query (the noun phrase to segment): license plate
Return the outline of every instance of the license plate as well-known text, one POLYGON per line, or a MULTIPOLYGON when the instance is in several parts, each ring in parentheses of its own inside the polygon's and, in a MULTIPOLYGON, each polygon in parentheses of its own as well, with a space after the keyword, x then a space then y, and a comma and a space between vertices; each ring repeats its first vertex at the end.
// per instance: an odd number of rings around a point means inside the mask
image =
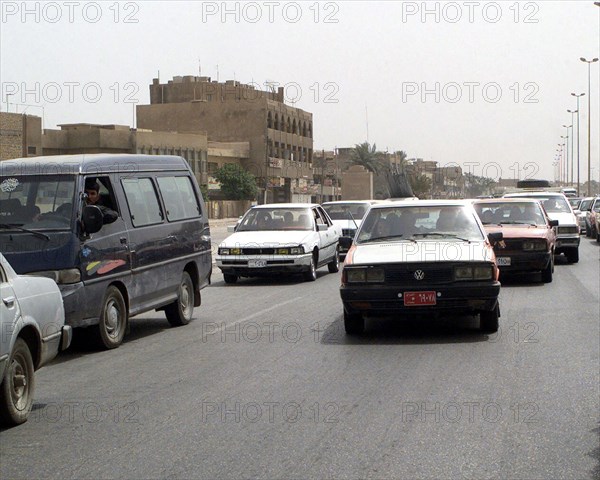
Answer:
POLYGON ((436 291, 424 291, 422 292, 408 292, 404 293, 404 306, 411 306, 432 305, 436 305, 436 291))
POLYGON ((251 268, 259 268, 264 267, 268 264, 266 260, 254 259, 248 261, 248 267, 251 268))
POLYGON ((511 264, 511 258, 509 257, 497 257, 497 262, 498 266, 510 266, 511 264))

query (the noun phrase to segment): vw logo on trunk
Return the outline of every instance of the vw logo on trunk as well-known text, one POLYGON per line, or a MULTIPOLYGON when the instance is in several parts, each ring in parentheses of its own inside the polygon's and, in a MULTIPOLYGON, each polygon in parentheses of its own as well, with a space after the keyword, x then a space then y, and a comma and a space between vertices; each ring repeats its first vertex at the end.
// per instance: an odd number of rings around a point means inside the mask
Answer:
POLYGON ((414 273, 414 278, 417 280, 423 280, 425 276, 425 272, 424 272, 421 270, 416 270, 414 273))

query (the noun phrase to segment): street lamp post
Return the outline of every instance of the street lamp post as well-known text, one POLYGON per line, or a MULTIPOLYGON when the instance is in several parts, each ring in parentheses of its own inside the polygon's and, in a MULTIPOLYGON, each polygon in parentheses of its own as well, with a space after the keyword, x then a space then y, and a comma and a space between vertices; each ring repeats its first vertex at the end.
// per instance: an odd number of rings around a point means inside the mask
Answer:
MULTIPOLYGON (((567 109, 567 113, 571 113, 572 120, 571 139, 571 185, 573 185, 574 181, 574 150, 573 152, 574 144, 574 119, 573 115, 579 111, 577 110, 573 110, 567 109)), ((578 133, 579 135, 579 131, 578 129, 578 133)))
POLYGON ((588 60, 583 57, 580 57, 580 60, 588 64, 588 181, 587 196, 591 196, 591 131, 591 63, 594 63, 598 61, 598 57, 591 60, 588 60))
MULTIPOLYGON (((566 128, 567 135, 566 138, 566 158, 565 175, 565 179, 567 186, 569 183, 569 128, 572 128, 573 125, 564 125, 562 126, 566 128)), ((572 135, 571 136, 571 147, 573 143, 572 135)), ((573 159, 571 154, 571 164, 572 166, 573 159)))
MULTIPOLYGON (((558 144, 559 148, 560 148, 559 153, 559 183, 564 183, 564 163, 563 148, 565 145, 564 143, 562 144, 558 144)), ((565 138, 562 135, 561 138, 565 138)))
POLYGON ((567 135, 565 136, 561 136, 562 140, 563 138, 566 143, 561 145, 565 147, 563 151, 564 152, 563 173, 563 184, 566 186, 568 182, 568 127, 567 130, 567 135))
POLYGON ((585 93, 578 94, 572 93, 570 94, 577 98, 577 111, 576 109, 577 115, 577 191, 578 197, 580 194, 580 145, 579 147, 580 137, 579 114, 580 109, 579 104, 579 98, 585 95, 585 93))

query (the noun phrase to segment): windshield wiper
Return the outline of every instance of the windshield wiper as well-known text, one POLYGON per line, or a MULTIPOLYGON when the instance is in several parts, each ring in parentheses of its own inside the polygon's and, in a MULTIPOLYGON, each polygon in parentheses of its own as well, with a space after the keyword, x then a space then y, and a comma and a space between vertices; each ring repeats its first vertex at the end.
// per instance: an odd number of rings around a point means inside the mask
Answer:
POLYGON ((537 226, 535 223, 523 221, 503 221, 502 224, 511 224, 524 225, 537 226))
POLYGON ((349 217, 353 222, 356 228, 357 229, 358 229, 358 225, 352 214, 350 210, 347 211, 349 212, 347 212, 349 216, 349 217))
POLYGON ((0 223, 0 228, 7 229, 12 229, 32 234, 38 237, 43 238, 48 241, 50 240, 50 237, 44 233, 33 230, 26 229, 15 224, 10 224, 0 223))
MULTIPOLYGON (((397 235, 389 235, 385 236, 375 237, 369 239, 362 243, 368 242, 379 241, 393 239, 397 238, 401 238, 403 237, 402 233, 397 235)), ((415 243, 417 243, 415 239, 409 238, 404 238, 403 240, 409 241, 415 243)))
POLYGON ((468 238, 461 237, 455 234, 439 232, 428 232, 426 233, 416 233, 412 235, 415 237, 423 237, 432 236, 447 237, 454 238, 471 243, 471 240, 467 239, 468 238))

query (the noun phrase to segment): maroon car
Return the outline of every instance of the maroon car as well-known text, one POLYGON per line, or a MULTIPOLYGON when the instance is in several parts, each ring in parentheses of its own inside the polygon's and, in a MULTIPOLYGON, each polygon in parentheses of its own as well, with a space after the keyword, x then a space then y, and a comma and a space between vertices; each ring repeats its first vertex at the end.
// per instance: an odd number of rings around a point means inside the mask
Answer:
POLYGON ((558 226, 558 221, 549 219, 542 205, 536 199, 518 198, 500 198, 498 199, 475 200, 474 206, 488 234, 495 232, 502 232, 504 239, 494 245, 497 262, 500 272, 513 273, 542 272, 542 282, 547 283, 552 281, 554 266, 554 255, 556 236, 554 227, 558 226))

